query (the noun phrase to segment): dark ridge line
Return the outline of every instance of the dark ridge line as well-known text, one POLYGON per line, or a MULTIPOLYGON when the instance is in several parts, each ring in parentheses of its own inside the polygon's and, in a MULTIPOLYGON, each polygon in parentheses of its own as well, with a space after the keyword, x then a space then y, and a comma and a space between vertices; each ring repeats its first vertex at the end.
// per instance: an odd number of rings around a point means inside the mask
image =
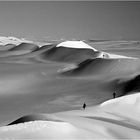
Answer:
POLYGON ((83 117, 86 118, 92 119, 105 122, 110 123, 124 127, 137 130, 138 131, 140 131, 140 127, 138 127, 132 124, 124 122, 125 121, 120 121, 108 118, 100 117, 83 117))
POLYGON ((58 119, 54 119, 50 117, 49 117, 46 115, 26 115, 28 116, 24 116, 8 124, 7 126, 12 125, 23 123, 27 122, 36 121, 48 121, 61 122, 65 122, 58 119))
POLYGON ((23 50, 27 50, 25 49, 29 50, 28 49, 32 51, 37 49, 38 47, 39 49, 39 46, 35 44, 31 43, 24 43, 24 42, 20 44, 15 46, 16 47, 14 47, 8 50, 11 51, 23 50), (25 45, 25 46, 24 47, 24 45, 25 45))

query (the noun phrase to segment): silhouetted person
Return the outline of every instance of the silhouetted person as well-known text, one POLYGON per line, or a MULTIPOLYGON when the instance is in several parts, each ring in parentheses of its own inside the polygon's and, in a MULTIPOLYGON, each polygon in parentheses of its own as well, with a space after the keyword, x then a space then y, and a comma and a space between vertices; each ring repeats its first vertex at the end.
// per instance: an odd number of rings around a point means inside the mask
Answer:
POLYGON ((84 109, 85 109, 87 105, 86 105, 84 101, 83 108, 84 109))
POLYGON ((113 98, 116 98, 116 92, 113 93, 113 98))

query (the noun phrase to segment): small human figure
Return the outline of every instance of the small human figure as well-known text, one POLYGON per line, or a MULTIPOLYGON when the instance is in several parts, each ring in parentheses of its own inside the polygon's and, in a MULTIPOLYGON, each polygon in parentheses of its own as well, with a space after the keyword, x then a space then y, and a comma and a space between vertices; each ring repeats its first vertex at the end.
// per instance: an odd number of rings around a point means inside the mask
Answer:
POLYGON ((105 58, 105 54, 103 54, 103 58, 105 58))
POLYGON ((87 105, 86 104, 84 101, 83 108, 84 109, 85 109, 87 105))
POLYGON ((116 92, 113 93, 113 98, 116 98, 116 92))

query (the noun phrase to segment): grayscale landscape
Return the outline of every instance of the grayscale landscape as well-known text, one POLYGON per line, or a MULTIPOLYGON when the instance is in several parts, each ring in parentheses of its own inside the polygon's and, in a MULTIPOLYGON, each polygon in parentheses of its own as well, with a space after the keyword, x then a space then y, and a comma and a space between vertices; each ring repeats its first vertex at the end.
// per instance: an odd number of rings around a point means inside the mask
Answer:
POLYGON ((0 30, 1 34, 0 39, 0 139, 62 139, 69 140, 114 139, 140 139, 140 38, 140 34, 139 30, 140 20, 138 19, 140 10, 140 3, 138 2, 84 2, 6 2, 0 2, 0 17, 2 17, 0 30))

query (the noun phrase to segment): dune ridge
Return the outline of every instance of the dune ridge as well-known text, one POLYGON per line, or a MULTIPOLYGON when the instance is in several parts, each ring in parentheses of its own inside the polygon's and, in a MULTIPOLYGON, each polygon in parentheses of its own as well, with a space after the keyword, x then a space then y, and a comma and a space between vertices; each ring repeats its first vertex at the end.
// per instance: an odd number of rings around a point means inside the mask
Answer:
POLYGON ((0 134, 1 138, 16 138, 20 139, 24 138, 28 139, 29 138, 45 138, 52 139, 50 138, 57 139, 73 139, 71 140, 78 139, 115 139, 113 140, 122 139, 138 139, 140 136, 140 125, 139 119, 140 115, 139 110, 140 106, 139 102, 140 98, 140 93, 135 94, 126 96, 114 99, 109 100, 103 103, 98 106, 90 107, 85 110, 75 110, 55 113, 51 115, 47 115, 42 114, 38 115, 30 115, 22 117, 7 126, 0 127, 0 134), (38 135, 35 134, 38 132, 38 135))
MULTIPOLYGON (((1 88, 0 93, 0 123, 3 122, 7 125, 0 126, 0 139, 62 139, 124 139, 140 139, 140 123, 139 119, 140 115, 139 108, 140 110, 140 61, 139 57, 131 57, 113 53, 103 50, 99 50, 97 45, 106 45, 106 50, 114 45, 121 47, 123 44, 123 51, 129 42, 124 41, 112 42, 111 41, 93 42, 92 46, 84 41, 60 41, 58 42, 54 42, 50 44, 44 44, 41 46, 36 45, 36 43, 26 42, 18 44, 5 44, 1 45, 0 56, 0 77, 1 75, 0 84, 1 88), (86 102, 87 106, 85 110, 82 109, 83 102, 86 102), (116 91, 116 99, 113 99, 113 92, 116 91), (17 89, 17 83, 20 83, 17 89)), ((136 42, 132 42, 128 47, 130 54, 132 49, 129 48, 135 43, 138 48, 136 42)))
POLYGON ((40 55, 41 58, 44 59, 58 62, 73 63, 77 64, 87 60, 90 59, 102 58, 109 59, 135 59, 137 58, 123 56, 121 55, 111 54, 101 51, 99 51, 85 43, 81 41, 66 41, 58 44, 52 48, 41 54, 40 55))
MULTIPOLYGON (((87 44, 82 41, 66 41, 56 44, 51 44, 47 45, 39 46, 33 43, 29 43, 25 42, 26 43, 20 43, 19 45, 13 46, 10 45, 8 50, 4 49, 4 50, 0 52, 0 57, 11 58, 15 58, 19 59, 24 57, 25 59, 26 57, 30 58, 44 62, 47 61, 53 61, 61 63, 71 63, 78 64, 89 59, 103 58, 108 59, 127 59, 125 58, 132 59, 136 59, 136 58, 113 54, 107 53, 108 52, 99 51, 96 49, 87 44)), ((5 46, 1 48, 7 48, 6 44, 5 46)))
POLYGON ((2 36, 0 36, 0 44, 2 45, 11 44, 18 45, 22 43, 22 42, 29 43, 33 43, 33 41, 28 40, 24 38, 19 38, 11 36, 6 37, 2 36))
POLYGON ((98 51, 97 50, 87 44, 82 41, 66 41, 62 42, 55 46, 58 47, 62 47, 75 48, 79 48, 82 49, 80 48, 86 49, 90 49, 94 51, 98 51))
POLYGON ((92 76, 97 75, 100 77, 101 76, 114 76, 119 74, 120 77, 123 76, 135 73, 140 70, 140 60, 138 59, 107 59, 98 58, 94 59, 90 59, 86 60, 78 65, 77 68, 71 70, 65 71, 61 73, 62 75, 75 76, 91 76, 92 73, 92 76))
POLYGON ((10 49, 9 51, 13 51, 24 50, 29 50, 33 51, 39 48, 37 45, 29 43, 22 43, 18 45, 17 46, 10 49))
POLYGON ((48 115, 50 114, 46 115, 48 114, 33 114, 35 115, 30 115, 24 116, 8 124, 8 126, 11 125, 15 125, 16 124, 28 122, 33 121, 40 121, 38 120, 43 121, 50 121, 63 122, 59 120, 58 120, 53 117, 53 115, 48 115))

